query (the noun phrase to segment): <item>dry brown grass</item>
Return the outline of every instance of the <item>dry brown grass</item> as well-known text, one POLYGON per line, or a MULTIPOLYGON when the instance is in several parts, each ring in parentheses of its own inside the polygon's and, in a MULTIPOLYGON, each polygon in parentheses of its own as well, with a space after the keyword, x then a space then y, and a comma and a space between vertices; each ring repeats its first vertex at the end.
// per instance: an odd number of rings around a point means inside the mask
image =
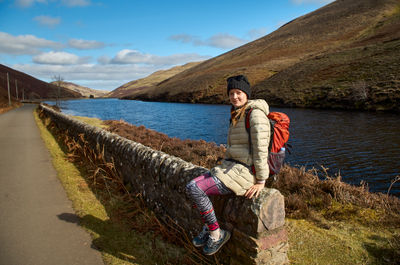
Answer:
POLYGON ((158 150, 183 159, 184 160, 203 167, 210 168, 215 165, 215 162, 223 158, 226 149, 222 146, 218 146, 213 143, 209 143, 202 140, 181 140, 177 138, 170 138, 165 134, 152 130, 148 129, 143 126, 138 127, 123 121, 105 121, 104 124, 107 125, 109 131, 136 142, 138 142, 155 150, 158 150))
POLYGON ((321 217, 330 220, 342 220, 347 218, 360 223, 396 227, 400 227, 400 199, 394 196, 390 196, 387 194, 369 192, 366 185, 356 186, 342 182, 340 176, 336 177, 329 177, 327 174, 324 179, 320 178, 315 170, 305 171, 305 168, 294 168, 285 166, 282 170, 277 179, 271 186, 281 191, 285 195, 286 211, 289 217, 296 218, 302 218, 316 221, 320 221, 321 217), (367 208, 375 211, 374 213, 366 211, 367 208))
POLYGON ((7 112, 10 110, 14 108, 15 107, 0 107, 0 114, 7 112))
MULTIPOLYGON (((278 188, 285 196, 288 216, 301 219, 303 217, 311 221, 311 223, 300 220, 297 226, 296 220, 288 219, 288 223, 296 229, 290 229, 291 241, 291 260, 294 264, 368 264, 362 261, 377 261, 389 258, 387 264, 397 264, 392 262, 398 260, 400 243, 398 230, 399 224, 399 198, 377 194, 369 193, 365 187, 356 187, 341 182, 340 178, 331 178, 327 176, 325 180, 320 180, 315 171, 306 171, 302 168, 293 168, 285 166, 277 180, 269 185, 278 188), (350 248, 353 256, 345 258, 342 263, 337 262, 338 253, 348 253, 350 248), (348 231, 356 232, 356 237, 350 236, 346 239, 342 235, 346 235, 348 231), (384 232, 380 233, 371 232, 379 230, 384 232), (311 241, 304 245, 304 240, 311 241)), ((145 208, 140 196, 132 193, 129 186, 124 184, 115 172, 113 163, 106 163, 101 154, 95 153, 87 145, 83 136, 77 141, 67 136, 65 132, 59 132, 53 123, 48 125, 65 148, 69 158, 84 167, 89 174, 83 174, 86 178, 86 182, 105 207, 113 227, 119 223, 126 223, 128 227, 146 234, 150 234, 152 253, 156 260, 162 260, 164 264, 219 264, 218 260, 205 259, 202 255, 195 251, 185 235, 180 233, 181 229, 172 222, 162 223, 149 211, 145 208), (163 251, 155 240, 159 236, 167 242, 185 246, 187 254, 166 259, 163 251)), ((120 251, 121 243, 126 246, 129 242, 119 242, 116 246, 120 251)), ((124 132, 134 135, 134 130, 124 132)), ((146 130, 142 129, 141 134, 146 134, 146 130)), ((113 125, 117 126, 118 122, 113 125)))
POLYGON ((7 102, 7 104, 0 104, 0 114, 7 112, 15 108, 17 108, 21 106, 22 104, 18 102, 13 102, 11 106, 9 106, 7 102))
MULTIPOLYGON (((113 162, 106 162, 103 153, 97 151, 90 147, 83 134, 79 135, 79 141, 69 136, 68 131, 60 131, 53 122, 47 122, 47 129, 53 133, 56 137, 58 142, 64 147, 69 161, 74 163, 85 172, 84 176, 87 183, 105 207, 110 218, 117 223, 124 223, 128 228, 144 234, 151 233, 152 237, 152 243, 155 249, 155 242, 157 237, 161 237, 165 242, 183 247, 188 251, 178 259, 174 260, 168 260, 166 264, 209 264, 213 263, 218 264, 214 256, 214 261, 205 257, 192 245, 191 241, 185 231, 170 218, 165 221, 160 221, 154 213, 146 208, 140 193, 136 194, 131 192, 130 184, 124 183, 123 179, 116 170, 113 162)), ((42 120, 46 118, 44 113, 41 111, 39 115, 42 120)))
MULTIPOLYGON (((288 217, 311 220, 320 223, 322 219, 337 220, 352 216, 353 220, 358 222, 392 226, 400 226, 400 198, 379 193, 370 193, 365 185, 355 186, 343 182, 340 177, 330 177, 324 170, 325 178, 321 179, 315 169, 310 171, 300 168, 285 166, 278 176, 276 181, 270 181, 268 185, 281 191, 285 198, 286 213, 288 217), (370 209, 379 212, 379 216, 366 216, 369 212, 364 209, 370 209)), ((147 129, 143 126, 138 127, 122 121, 104 121, 110 131, 147 146, 181 158, 194 164, 209 168, 215 166, 220 158, 224 157, 225 148, 214 144, 203 141, 181 140, 177 138, 170 138, 164 134, 147 129)))

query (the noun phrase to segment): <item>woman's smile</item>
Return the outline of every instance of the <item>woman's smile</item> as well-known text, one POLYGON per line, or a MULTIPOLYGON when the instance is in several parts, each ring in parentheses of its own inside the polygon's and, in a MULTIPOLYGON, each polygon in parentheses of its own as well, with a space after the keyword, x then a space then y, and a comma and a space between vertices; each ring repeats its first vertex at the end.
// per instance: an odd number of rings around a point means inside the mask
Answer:
POLYGON ((247 95, 242 90, 236 89, 231 89, 229 92, 229 98, 232 105, 236 108, 238 108, 246 104, 247 100, 247 95))

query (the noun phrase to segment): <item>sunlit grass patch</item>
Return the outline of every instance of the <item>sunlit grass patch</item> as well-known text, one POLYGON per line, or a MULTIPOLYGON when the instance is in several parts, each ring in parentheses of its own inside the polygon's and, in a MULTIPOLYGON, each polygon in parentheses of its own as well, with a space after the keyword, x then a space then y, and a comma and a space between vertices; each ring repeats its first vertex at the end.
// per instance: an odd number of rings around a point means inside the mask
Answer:
POLYGON ((80 116, 71 116, 74 118, 90 125, 104 129, 105 128, 107 128, 107 125, 104 124, 103 121, 97 118, 86 117, 80 116))
MULTIPOLYGON (((396 233, 391 229, 376 229, 373 227, 364 226, 344 221, 342 222, 331 222, 328 229, 322 228, 311 222, 304 220, 287 219, 287 224, 289 235, 289 258, 292 264, 357 264, 396 264, 399 256, 399 250, 394 245, 396 242, 396 233)), ((397 241, 399 232, 397 228, 397 241)))

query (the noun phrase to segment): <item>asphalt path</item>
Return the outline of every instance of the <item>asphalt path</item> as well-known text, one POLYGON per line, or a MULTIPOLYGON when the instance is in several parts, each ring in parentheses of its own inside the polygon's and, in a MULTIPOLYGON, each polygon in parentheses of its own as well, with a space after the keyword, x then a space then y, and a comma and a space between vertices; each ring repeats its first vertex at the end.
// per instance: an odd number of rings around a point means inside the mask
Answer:
POLYGON ((56 176, 56 172, 52 165, 51 157, 43 142, 33 116, 33 111, 37 105, 26 104, 21 107, 0 115, 0 265, 33 265, 48 264, 67 265, 75 264, 79 265, 90 264, 103 264, 100 252, 92 247, 92 241, 88 233, 78 225, 79 219, 74 213, 71 202, 67 198, 64 190, 56 176))

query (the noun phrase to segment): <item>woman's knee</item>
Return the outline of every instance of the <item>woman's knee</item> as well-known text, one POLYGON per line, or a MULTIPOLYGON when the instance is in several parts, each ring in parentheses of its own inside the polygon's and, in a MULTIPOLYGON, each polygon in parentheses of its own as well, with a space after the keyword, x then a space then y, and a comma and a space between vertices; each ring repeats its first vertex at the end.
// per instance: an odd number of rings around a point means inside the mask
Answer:
POLYGON ((192 198, 194 194, 198 194, 198 191, 199 189, 195 180, 194 179, 190 181, 186 186, 186 194, 191 198, 192 198))

